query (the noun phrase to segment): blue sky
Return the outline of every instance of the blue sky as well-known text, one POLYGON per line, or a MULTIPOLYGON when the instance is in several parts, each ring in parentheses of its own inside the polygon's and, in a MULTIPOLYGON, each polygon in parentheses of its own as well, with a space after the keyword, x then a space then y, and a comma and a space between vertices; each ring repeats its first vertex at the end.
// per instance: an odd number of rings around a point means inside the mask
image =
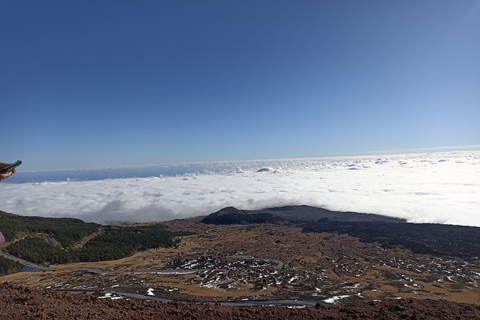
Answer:
POLYGON ((0 107, 3 114, 0 130, 0 161, 9 162, 21 159, 25 170, 42 170, 186 162, 311 157, 366 154, 380 150, 398 150, 480 144, 480 1, 113 1, 26 1, 0 0, 0 107))

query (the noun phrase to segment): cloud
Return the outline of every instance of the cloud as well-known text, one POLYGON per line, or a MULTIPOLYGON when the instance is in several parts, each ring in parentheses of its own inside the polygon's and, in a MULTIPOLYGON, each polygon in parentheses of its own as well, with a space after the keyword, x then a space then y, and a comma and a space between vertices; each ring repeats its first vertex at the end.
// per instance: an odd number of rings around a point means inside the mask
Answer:
POLYGON ((208 214, 227 206, 233 206, 243 209, 259 209, 267 207, 302 204, 323 207, 333 210, 372 213, 404 218, 413 222, 428 222, 480 226, 480 152, 476 151, 423 154, 306 159, 300 159, 209 164, 211 170, 202 174, 190 174, 181 176, 54 182, 32 183, 0 183, 0 210, 23 215, 37 215, 51 217, 77 217, 87 221, 106 222, 139 221, 162 221, 208 214))
POLYGON ((134 209, 128 209, 126 205, 126 201, 119 200, 115 200, 108 203, 100 210, 96 212, 79 215, 78 218, 88 221, 111 224, 115 224, 127 222, 143 222, 162 221, 166 221, 181 218, 182 214, 176 214, 171 210, 154 205, 148 205, 134 209))

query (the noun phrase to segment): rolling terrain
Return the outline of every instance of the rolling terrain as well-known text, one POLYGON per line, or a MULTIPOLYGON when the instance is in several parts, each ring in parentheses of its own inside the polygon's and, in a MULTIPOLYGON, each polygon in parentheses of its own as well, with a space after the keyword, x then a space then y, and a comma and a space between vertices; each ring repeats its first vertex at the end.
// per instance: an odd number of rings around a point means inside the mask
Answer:
MULTIPOLYGON (((349 213, 337 213, 301 206, 299 216, 294 215, 295 207, 273 208, 254 212, 227 208, 203 218, 175 220, 153 225, 118 226, 112 229, 132 228, 137 232, 158 226, 176 235, 181 235, 172 246, 137 249, 121 259, 115 260, 51 265, 48 272, 20 272, 1 277, 0 281, 6 281, 30 287, 71 292, 88 292, 101 296, 156 300, 217 301, 225 305, 269 305, 273 304, 313 306, 319 303, 347 306, 358 303, 367 303, 389 299, 428 299, 480 305, 480 270, 478 228, 456 226, 409 224, 401 220, 372 215, 349 213)), ((85 245, 103 235, 96 233, 85 245)))

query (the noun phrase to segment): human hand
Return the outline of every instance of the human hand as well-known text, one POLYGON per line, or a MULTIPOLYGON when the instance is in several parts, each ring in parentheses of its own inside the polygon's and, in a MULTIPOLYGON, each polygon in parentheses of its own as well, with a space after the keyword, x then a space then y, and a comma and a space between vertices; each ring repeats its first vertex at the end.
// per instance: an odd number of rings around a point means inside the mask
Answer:
MULTIPOLYGON (((16 173, 16 168, 11 171, 6 173, 0 173, 0 181, 7 179, 7 178, 16 173)), ((0 169, 1 169, 11 164, 9 163, 1 163, 0 161, 0 169)))

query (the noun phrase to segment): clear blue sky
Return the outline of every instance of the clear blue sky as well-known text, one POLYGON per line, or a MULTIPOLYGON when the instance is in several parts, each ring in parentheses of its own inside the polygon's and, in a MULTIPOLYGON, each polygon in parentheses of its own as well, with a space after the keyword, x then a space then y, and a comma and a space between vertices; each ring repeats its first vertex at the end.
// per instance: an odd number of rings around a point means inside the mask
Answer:
POLYGON ((480 144, 480 1, 279 1, 145 1, 40 1, 0 0, 0 107, 3 115, 0 127, 0 161, 24 160, 24 170, 37 170, 189 162, 367 154, 379 150, 395 150, 480 144))

